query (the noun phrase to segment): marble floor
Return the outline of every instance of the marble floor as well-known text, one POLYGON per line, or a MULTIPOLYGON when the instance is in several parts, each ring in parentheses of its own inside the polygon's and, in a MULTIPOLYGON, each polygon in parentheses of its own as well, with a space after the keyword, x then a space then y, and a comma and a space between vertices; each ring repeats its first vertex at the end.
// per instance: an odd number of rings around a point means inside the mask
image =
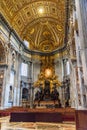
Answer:
POLYGON ((48 123, 36 122, 37 123, 30 122, 32 123, 24 122, 11 122, 10 124, 9 119, 9 117, 2 117, 4 118, 0 118, 0 130, 76 130, 75 125, 75 123, 74 122, 70 122, 56 123, 48 123))

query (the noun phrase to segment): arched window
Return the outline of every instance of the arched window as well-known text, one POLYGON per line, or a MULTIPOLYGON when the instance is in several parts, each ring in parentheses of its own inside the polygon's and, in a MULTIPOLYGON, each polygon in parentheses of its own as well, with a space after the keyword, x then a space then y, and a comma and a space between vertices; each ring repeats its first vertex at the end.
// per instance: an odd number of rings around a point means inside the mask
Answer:
POLYGON ((22 63, 21 66, 21 76, 28 76, 28 65, 26 63, 22 63))
POLYGON ((29 42, 26 40, 24 40, 24 42, 25 46, 29 48, 29 42))
POLYGON ((67 62, 67 66, 66 64, 67 70, 67 75, 71 74, 70 73, 70 64, 68 60, 67 62))

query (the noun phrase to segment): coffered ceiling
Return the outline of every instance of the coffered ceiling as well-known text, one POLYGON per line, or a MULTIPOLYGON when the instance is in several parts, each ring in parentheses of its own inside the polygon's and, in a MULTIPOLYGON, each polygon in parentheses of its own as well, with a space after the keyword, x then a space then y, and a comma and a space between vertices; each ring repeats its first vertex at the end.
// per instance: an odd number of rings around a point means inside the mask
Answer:
POLYGON ((27 40, 29 43, 29 47, 31 50, 35 50, 43 52, 51 52, 57 49, 64 47, 65 30, 66 16, 66 6, 67 0, 1 0, 1 12, 2 14, 6 19, 9 23, 10 25, 16 32, 20 37, 23 40, 27 40))

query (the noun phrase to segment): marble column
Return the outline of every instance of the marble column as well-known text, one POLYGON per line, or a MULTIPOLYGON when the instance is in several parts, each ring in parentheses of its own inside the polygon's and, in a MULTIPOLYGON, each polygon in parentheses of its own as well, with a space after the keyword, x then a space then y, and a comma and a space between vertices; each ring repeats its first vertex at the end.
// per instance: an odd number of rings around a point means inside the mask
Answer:
POLYGON ((31 60, 29 63, 29 86, 30 96, 29 101, 30 99, 30 108, 33 108, 33 64, 31 60))
POLYGON ((79 1, 75 0, 76 6, 76 10, 78 22, 79 35, 80 43, 80 50, 82 62, 84 77, 84 82, 87 87, 87 72, 86 74, 87 70, 87 0, 77 0, 79 1))
POLYGON ((65 78, 67 75, 67 70, 66 63, 67 59, 66 58, 62 60, 62 67, 63 75, 63 79, 62 88, 61 86, 62 92, 61 91, 62 94, 62 106, 65 107, 65 78))
MULTIPOLYGON (((76 44, 76 49, 77 61, 78 73, 79 85, 81 98, 81 106, 84 106, 83 97, 83 85, 85 84, 82 84, 82 79, 81 72, 82 64, 81 66, 81 61, 80 57, 81 59, 80 51, 78 49, 79 47, 77 43, 76 44)), ((80 42, 78 41, 77 41, 78 43, 80 42)))
POLYGON ((63 79, 66 75, 66 71, 67 73, 66 66, 66 59, 63 59, 63 79))
POLYGON ((4 108, 11 107, 11 104, 9 102, 9 91, 10 81, 10 77, 12 64, 12 54, 10 48, 9 48, 7 57, 8 61, 7 59, 8 63, 7 62, 8 66, 6 70, 5 71, 5 82, 3 90, 4 90, 3 95, 3 106, 4 108))
POLYGON ((16 58, 16 64, 15 68, 16 72, 15 79, 15 85, 14 83, 15 88, 16 94, 15 93, 14 105, 19 106, 20 104, 20 91, 21 91, 20 87, 20 83, 21 79, 20 75, 21 61, 21 56, 17 51, 16 58))
MULTIPOLYGON (((82 103, 82 107, 84 107, 85 103, 84 98, 85 95, 86 97, 86 102, 87 100, 87 94, 86 96, 87 90, 86 91, 87 85, 87 0, 77 0, 79 1, 75 0, 76 6, 76 12, 78 23, 79 37, 78 35, 79 43, 79 48, 78 50, 81 57, 82 66, 83 72, 83 81, 84 81, 82 85, 80 84, 82 86, 81 89, 82 90, 81 93, 82 97, 81 99, 82 103), (84 92, 82 91, 85 90, 84 92)), ((80 68, 78 68, 79 76, 80 79, 81 77, 80 68)))
POLYGON ((31 83, 33 82, 29 83, 30 88, 29 86, 30 92, 30 108, 33 108, 33 83, 31 83))

